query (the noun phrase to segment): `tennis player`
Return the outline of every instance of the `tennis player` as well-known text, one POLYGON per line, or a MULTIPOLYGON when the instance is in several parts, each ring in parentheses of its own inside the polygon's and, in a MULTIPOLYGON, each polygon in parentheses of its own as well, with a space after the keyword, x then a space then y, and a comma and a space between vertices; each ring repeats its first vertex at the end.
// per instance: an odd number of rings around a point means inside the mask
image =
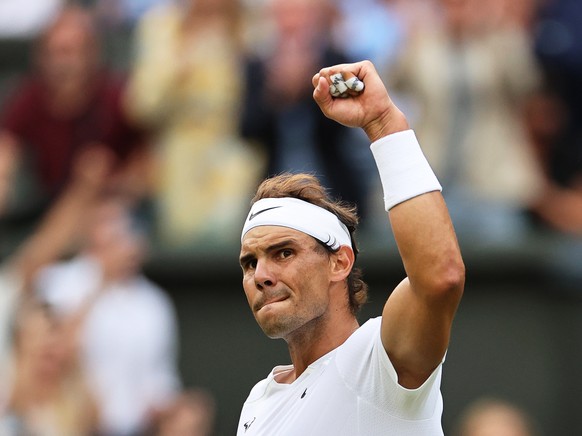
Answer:
POLYGON ((454 230, 441 193, 441 188, 403 114, 394 104, 373 65, 365 61, 325 68, 313 77, 314 98, 326 116, 344 125, 363 128, 369 138, 383 187, 386 210, 407 275, 394 290, 386 289, 387 300, 381 315, 360 325, 355 315, 366 300, 367 288, 354 264, 358 252, 354 235, 358 220, 354 209, 328 197, 323 188, 313 176, 285 174, 265 180, 258 189, 242 231, 240 261, 243 272, 243 286, 251 309, 259 325, 268 337, 285 339, 293 364, 277 367, 252 389, 243 407, 237 433, 246 436, 307 436, 442 435, 441 417, 443 405, 440 387, 443 360, 448 346, 452 322, 464 288, 464 267, 454 230), (330 94, 331 75, 357 76, 365 85, 363 92, 349 91, 349 98, 335 98, 330 94))

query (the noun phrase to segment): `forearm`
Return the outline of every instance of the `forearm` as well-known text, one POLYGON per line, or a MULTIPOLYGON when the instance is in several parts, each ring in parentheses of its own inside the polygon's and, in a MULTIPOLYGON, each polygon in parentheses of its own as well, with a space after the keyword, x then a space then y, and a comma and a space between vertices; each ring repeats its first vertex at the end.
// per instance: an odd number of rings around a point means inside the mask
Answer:
POLYGON ((15 256, 15 260, 26 284, 32 280, 38 270, 48 263, 58 260, 72 245, 76 238, 80 234, 89 209, 95 200, 97 191, 88 186, 75 185, 68 188, 62 195, 43 219, 35 233, 26 241, 15 256))
POLYGON ((444 200, 439 191, 422 194, 395 206, 389 211, 389 218, 397 245, 408 277, 413 291, 429 298, 449 297, 461 292, 464 278, 464 268, 454 230, 444 200))
POLYGON ((23 245, 15 257, 16 264, 25 280, 31 279, 41 267, 48 263, 56 260, 70 248, 84 229, 89 214, 111 173, 113 158, 110 151, 103 146, 96 145, 87 149, 76 158, 73 164, 71 179, 66 188, 43 218, 35 232, 23 245))
POLYGON ((462 268, 461 256, 451 221, 444 201, 440 193, 441 187, 424 156, 412 131, 407 131, 388 135, 371 146, 378 167, 384 191, 385 204, 402 259, 413 290, 420 292, 437 293, 454 285, 462 268))

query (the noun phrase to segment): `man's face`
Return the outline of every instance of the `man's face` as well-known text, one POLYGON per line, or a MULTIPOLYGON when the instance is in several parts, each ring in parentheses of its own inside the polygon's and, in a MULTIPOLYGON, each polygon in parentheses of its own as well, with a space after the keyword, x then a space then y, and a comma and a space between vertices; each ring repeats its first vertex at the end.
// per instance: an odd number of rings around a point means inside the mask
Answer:
POLYGON ((124 205, 115 202, 115 200, 109 200, 98 206, 94 213, 92 225, 89 234, 89 246, 92 252, 98 256, 104 274, 111 278, 120 279, 130 277, 138 272, 144 259, 146 250, 145 239, 134 227, 129 213, 124 205))
POLYGON ((243 272, 243 286, 249 304, 258 323, 268 337, 275 338, 285 338, 303 328, 314 328, 325 321, 329 306, 330 270, 330 257, 320 245, 310 236, 292 229, 276 226, 261 226, 251 230, 245 235, 242 246, 240 259, 243 272))
POLYGON ((50 83, 58 84, 59 82, 73 80, 77 81, 84 80, 91 75, 97 63, 96 47, 94 47, 94 42, 88 30, 84 29, 79 23, 70 22, 66 22, 55 28, 44 38, 40 55, 40 65, 44 78, 50 83))

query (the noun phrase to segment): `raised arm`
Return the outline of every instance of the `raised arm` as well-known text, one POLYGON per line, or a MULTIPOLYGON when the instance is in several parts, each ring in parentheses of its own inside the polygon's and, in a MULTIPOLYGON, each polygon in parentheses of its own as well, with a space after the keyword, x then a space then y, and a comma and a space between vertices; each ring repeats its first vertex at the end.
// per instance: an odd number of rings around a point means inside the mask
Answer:
POLYGON ((464 288, 464 267, 453 227, 437 181, 420 150, 404 116, 391 100, 385 87, 372 64, 366 61, 360 63, 340 65, 324 69, 314 76, 314 98, 325 115, 344 125, 363 128, 370 139, 382 181, 388 215, 407 275, 391 294, 384 307, 381 333, 384 346, 396 370, 400 384, 407 388, 419 387, 441 362, 448 346, 452 321, 464 288), (352 73, 365 83, 365 91, 350 98, 332 98, 329 92, 329 76, 337 72, 352 73))
POLYGON ((14 255, 11 261, 22 278, 24 287, 28 288, 37 272, 47 264, 56 261, 70 249, 72 244, 82 235, 87 217, 91 210, 106 181, 112 167, 113 157, 110 151, 100 144, 96 144, 83 152, 75 161, 71 181, 43 218, 34 232, 23 244, 14 255))

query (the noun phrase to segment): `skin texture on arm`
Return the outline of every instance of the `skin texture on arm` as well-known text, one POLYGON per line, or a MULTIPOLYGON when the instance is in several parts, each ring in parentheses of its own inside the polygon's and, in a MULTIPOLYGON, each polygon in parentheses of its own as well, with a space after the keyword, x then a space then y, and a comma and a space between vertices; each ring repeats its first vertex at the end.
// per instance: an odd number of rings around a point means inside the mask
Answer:
MULTIPOLYGON (((399 384, 407 388, 416 388, 422 385, 442 360, 448 346, 452 321, 463 291, 464 283, 464 267, 452 224, 445 204, 440 192, 430 192, 401 203, 392 208, 388 215, 407 275, 389 297, 383 311, 381 336, 384 346, 398 375, 399 384)), ((326 116, 344 125, 363 128, 372 142, 386 136, 409 128, 405 117, 391 100, 385 87, 370 61, 341 65, 324 69, 313 77, 314 98, 326 116), (329 76, 338 72, 351 72, 365 83, 366 89, 360 94, 344 99, 333 99, 329 93, 329 76)))

